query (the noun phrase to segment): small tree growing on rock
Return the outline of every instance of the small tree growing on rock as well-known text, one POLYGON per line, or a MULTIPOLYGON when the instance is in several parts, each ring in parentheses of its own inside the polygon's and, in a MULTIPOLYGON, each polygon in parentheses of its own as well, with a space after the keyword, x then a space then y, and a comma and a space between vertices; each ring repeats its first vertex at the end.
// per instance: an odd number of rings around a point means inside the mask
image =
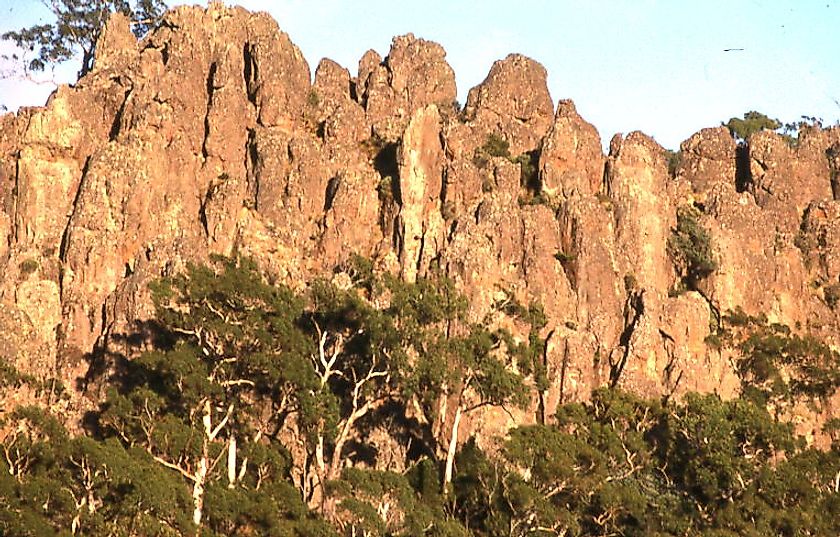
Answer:
POLYGON ((43 4, 48 8, 55 20, 46 24, 38 24, 15 31, 4 32, 0 38, 14 42, 22 51, 35 53, 35 57, 30 59, 13 55, 9 59, 20 61, 25 72, 45 70, 49 66, 59 64, 73 59, 81 55, 80 77, 87 73, 93 66, 96 43, 107 20, 112 13, 120 12, 130 19, 135 36, 141 37, 157 24, 166 8, 165 2, 160 0, 42 0, 43 4))
POLYGON ((709 233, 701 223, 699 210, 692 206, 682 206, 677 209, 677 226, 672 231, 667 243, 668 252, 673 260, 682 279, 683 285, 689 289, 696 290, 700 280, 708 276, 717 269, 717 264, 712 255, 712 242, 709 233))
POLYGON ((728 122, 724 124, 735 138, 740 141, 746 141, 754 134, 763 130, 769 130, 774 131, 782 127, 782 123, 779 120, 770 118, 764 114, 755 111, 751 111, 744 114, 743 119, 732 117, 728 122))

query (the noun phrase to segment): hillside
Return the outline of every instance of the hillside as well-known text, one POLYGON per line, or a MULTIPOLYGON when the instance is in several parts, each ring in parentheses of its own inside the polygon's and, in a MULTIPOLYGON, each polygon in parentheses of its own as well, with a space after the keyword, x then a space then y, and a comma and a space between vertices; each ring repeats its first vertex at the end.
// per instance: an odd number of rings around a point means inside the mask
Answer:
MULTIPOLYGON (((442 272, 468 298, 470 320, 490 319, 525 341, 530 327, 498 307, 505 302, 542 305, 547 320, 541 330, 547 383, 528 408, 510 411, 490 407, 466 417, 459 434, 486 447, 514 426, 534 423, 564 404, 589 401, 597 387, 616 387, 649 399, 679 397, 689 392, 714 393, 728 400, 741 394, 740 340, 725 331, 735 317, 759 326, 783 325, 796 335, 840 346, 840 185, 840 128, 804 128, 794 141, 767 130, 738 145, 724 126, 701 130, 682 144, 678 161, 642 132, 614 136, 605 156, 599 132, 578 114, 571 100, 552 101, 543 66, 517 53, 495 62, 483 83, 471 89, 463 110, 456 100, 455 77, 441 45, 408 35, 396 37, 385 59, 369 50, 354 73, 325 58, 312 72, 298 49, 267 15, 216 6, 206 9, 182 6, 167 13, 161 26, 138 43, 123 17, 113 16, 98 45, 94 69, 72 87, 60 86, 45 106, 0 116, 0 308, 0 358, 24 374, 43 381, 56 378, 69 390, 63 413, 73 431, 84 412, 97 408, 102 397, 97 358, 116 353, 131 358, 150 346, 148 339, 131 337, 156 314, 148 283, 184 272, 191 263, 206 263, 213 254, 252 257, 271 280, 302 293, 316 277, 337 278, 355 256, 371 260, 375 271, 411 284, 442 272)), ((810 444, 829 447, 821 426, 840 411, 840 398, 833 387, 818 400, 797 400, 781 410, 810 444)), ((20 391, 7 397, 6 412, 32 398, 20 391)))

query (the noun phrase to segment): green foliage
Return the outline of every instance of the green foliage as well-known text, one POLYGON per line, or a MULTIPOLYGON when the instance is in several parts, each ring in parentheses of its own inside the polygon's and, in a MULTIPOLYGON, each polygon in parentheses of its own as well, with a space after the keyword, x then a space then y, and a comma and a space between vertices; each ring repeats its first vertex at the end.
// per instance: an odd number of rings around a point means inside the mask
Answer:
POLYGON ((560 251, 554 254, 554 258, 562 264, 564 264, 572 262, 576 259, 576 255, 571 253, 567 253, 562 251, 560 251))
POLYGON ((483 145, 475 149, 473 160, 474 164, 480 168, 485 168, 489 163, 491 158, 504 158, 510 160, 511 158, 508 141, 498 134, 490 132, 487 136, 483 145))
POLYGON ((501 460, 492 458, 472 444, 466 445, 457 459, 461 472, 455 482, 458 513, 477 536, 570 534, 576 536, 617 535, 635 536, 698 535, 835 535, 839 528, 840 503, 829 484, 840 460, 838 452, 823 453, 804 448, 793 438, 790 426, 777 423, 763 407, 747 400, 722 401, 715 395, 689 395, 683 403, 664 405, 658 400, 644 400, 618 390, 595 390, 591 402, 569 404, 559 407, 554 425, 521 426, 511 431, 501 460))
POLYGON ((320 102, 320 98, 318 93, 316 89, 311 89, 307 96, 307 105, 311 107, 317 107, 320 102))
POLYGON ((40 409, 25 406, 13 412, 9 419, 17 425, 15 432, 5 438, 2 447, 7 456, 0 472, 0 496, 10 503, 10 508, 0 515, 0 533, 12 535, 64 535, 64 531, 74 527, 83 535, 174 535, 186 533, 192 524, 185 514, 185 507, 191 503, 189 496, 168 471, 163 470, 143 452, 125 448, 117 441, 98 442, 86 437, 71 438, 57 420, 40 409))
MULTIPOLYGON (((17 408, 0 423, 0 535, 253 535, 326 537, 331 535, 544 536, 638 536, 733 535, 835 536, 840 534, 840 503, 834 485, 840 461, 837 419, 825 424, 833 449, 825 452, 805 448, 790 426, 767 412, 794 397, 824 398, 840 388, 839 355, 820 342, 739 310, 724 316, 715 333, 722 345, 737 349, 745 396, 728 402, 714 395, 688 394, 682 401, 648 400, 614 389, 596 389, 589 401, 561 405, 552 420, 512 429, 502 443, 484 452, 475 440, 467 441, 451 466, 450 439, 460 437, 450 416, 485 406, 525 405, 530 399, 525 377, 541 392, 549 387, 543 337, 548 321, 541 305, 508 300, 494 306, 529 337, 521 342, 511 332, 468 320, 466 299, 449 279, 434 271, 412 284, 376 272, 371 261, 355 256, 336 269, 351 281, 340 288, 326 281, 314 281, 305 295, 268 283, 251 260, 218 258, 151 286, 157 311, 157 347, 119 366, 94 427, 97 433, 72 437, 53 415, 33 407, 17 408), (387 447, 370 440, 378 427, 413 446, 415 453, 397 464, 404 472, 383 471, 387 447), (204 504, 199 528, 193 522, 197 495, 204 504), (228 469, 232 445, 236 458, 228 469)), ((10 388, 29 381, 10 367, 0 364, 0 382, 10 388)))
POLYGON ((744 114, 743 119, 732 117, 725 125, 736 139, 744 141, 748 140, 752 135, 763 130, 769 130, 774 131, 782 127, 781 122, 776 119, 772 119, 765 115, 755 111, 751 111, 744 114))
MULTIPOLYGON (((205 488, 202 525, 214 533, 231 534, 262 528, 269 535, 288 535, 295 524, 310 523, 299 494, 289 482, 290 458, 275 435, 293 413, 300 427, 308 432, 323 426, 324 418, 334 412, 335 403, 319 391, 319 381, 309 358, 316 352, 312 339, 299 327, 305 303, 287 288, 266 283, 251 260, 214 258, 212 266, 189 266, 187 272, 150 285, 160 327, 172 344, 146 353, 128 363, 117 388, 111 390, 98 422, 106 437, 117 439, 155 462, 159 471, 168 473, 172 489, 195 497, 197 482, 205 488), (228 465, 220 463, 233 440, 237 441, 235 481, 230 482, 228 465)), ((180 510, 191 521, 193 502, 180 510)))
POLYGON ((342 472, 341 479, 329 484, 331 497, 336 503, 336 518, 340 520, 343 532, 350 535, 388 536, 393 535, 429 535, 443 537, 466 537, 471 534, 459 523, 448 514, 443 496, 439 493, 440 488, 434 466, 424 459, 405 473, 348 468, 342 472))
MULTIPOLYGON (((491 133, 487 137, 483 145, 475 150, 473 160, 474 164, 480 168, 486 168, 492 158, 503 158, 520 167, 520 185, 530 193, 528 197, 522 198, 521 204, 534 204, 546 202, 539 196, 540 188, 539 171, 538 167, 540 154, 539 150, 523 153, 515 157, 510 154, 510 143, 497 133, 491 133)), ((492 191, 492 185, 483 188, 484 192, 492 191)))
POLYGON ((50 66, 68 61, 81 54, 82 58, 80 76, 89 71, 93 66, 96 42, 110 14, 117 12, 125 14, 131 20, 133 33, 139 38, 157 25, 166 7, 162 0, 60 0, 46 4, 55 20, 45 24, 37 24, 30 27, 4 33, 0 38, 12 42, 19 48, 26 51, 35 51, 36 57, 29 59, 13 55, 11 59, 25 62, 24 69, 34 71, 42 71, 50 66))
POLYGON ((5 389, 12 391, 17 390, 25 386, 37 397, 41 398, 45 398, 52 402, 68 398, 64 385, 56 379, 51 377, 40 379, 30 374, 21 372, 12 364, 0 357, 0 393, 5 389))
POLYGON ((480 150, 488 156, 495 157, 509 158, 511 157, 509 149, 509 142, 499 135, 495 133, 491 133, 487 137, 480 150))
POLYGON ((516 342, 510 333, 506 330, 496 330, 493 337, 500 341, 504 341, 506 346, 515 358, 516 364, 521 374, 532 377, 536 388, 540 392, 547 390, 550 383, 548 377, 547 364, 545 360, 546 340, 540 336, 540 332, 546 327, 548 320, 541 304, 531 303, 527 307, 512 298, 497 306, 501 311, 528 326, 528 340, 524 342, 516 342))
POLYGON ((836 283, 825 286, 823 290, 825 301, 831 309, 835 309, 840 301, 840 283, 836 283))
POLYGON ((682 157, 681 151, 665 150, 665 156, 667 161, 667 165, 669 174, 672 178, 675 177, 680 166, 681 165, 682 157))
POLYGON ((738 364, 739 373, 753 391, 761 394, 766 400, 790 400, 794 398, 823 399, 830 397, 840 386, 840 355, 815 337, 808 335, 801 336, 793 333, 786 327, 778 324, 753 324, 749 335, 738 345, 743 359, 738 364))
POLYGON ((718 267, 712 255, 712 244, 710 235, 700 222, 700 212, 692 206, 680 206, 677 211, 677 226, 672 231, 667 244, 668 251, 682 277, 683 284, 690 289, 696 289, 699 281, 711 274, 718 267))
POLYGON ((35 379, 30 375, 22 374, 11 364, 7 362, 4 358, 0 357, 0 388, 7 388, 5 387, 17 388, 24 384, 34 383, 35 379))

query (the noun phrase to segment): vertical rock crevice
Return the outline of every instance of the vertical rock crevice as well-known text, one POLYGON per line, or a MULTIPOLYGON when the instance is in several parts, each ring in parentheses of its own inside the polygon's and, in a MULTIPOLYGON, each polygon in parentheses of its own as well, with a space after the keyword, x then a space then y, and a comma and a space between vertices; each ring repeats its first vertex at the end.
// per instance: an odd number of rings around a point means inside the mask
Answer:
POLYGON ((830 182, 832 195, 832 199, 836 201, 840 200, 840 142, 836 142, 825 150, 826 157, 828 161, 830 177, 830 182))
POLYGON ((119 135, 122 128, 122 122, 125 111, 133 91, 133 83, 125 91, 122 101, 116 113, 109 132, 109 141, 115 141, 119 135))
POLYGON ((632 349, 631 344, 632 337, 645 311, 644 296, 645 290, 641 290, 629 292, 624 309, 624 327, 619 337, 619 345, 617 349, 621 354, 617 361, 612 360, 612 351, 610 358, 609 386, 612 388, 616 387, 621 379, 622 374, 630 358, 632 349))
POLYGON ((751 165, 750 147, 749 142, 745 141, 740 143, 736 146, 735 161, 735 186, 738 193, 750 191, 754 186, 751 165))
POLYGON ((206 81, 206 93, 207 97, 206 106, 206 110, 203 123, 204 130, 201 151, 202 157, 206 160, 208 157, 207 143, 211 133, 210 115, 213 105, 213 100, 215 88, 215 79, 218 65, 215 61, 210 64, 206 81))
POLYGON ((246 202, 256 211, 260 210, 259 202, 260 194, 260 182, 259 161, 260 157, 256 137, 256 130, 253 128, 248 128, 244 154, 245 155, 246 189, 246 202))
POLYGON ((243 75, 246 91, 248 101, 257 109, 258 108, 257 99, 257 92, 258 68, 253 51, 253 47, 250 43, 246 42, 243 47, 243 75))

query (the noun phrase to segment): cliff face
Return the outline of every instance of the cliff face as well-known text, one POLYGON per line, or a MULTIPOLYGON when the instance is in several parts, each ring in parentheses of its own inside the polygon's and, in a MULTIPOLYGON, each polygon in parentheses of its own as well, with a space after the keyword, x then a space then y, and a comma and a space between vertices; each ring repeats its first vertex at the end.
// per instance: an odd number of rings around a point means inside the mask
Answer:
POLYGON ((578 115, 571 100, 552 106, 542 65, 516 54, 494 63, 485 81, 471 90, 463 113, 457 109, 455 79, 441 46, 409 35, 396 38, 386 59, 370 50, 360 61, 356 77, 330 60, 320 62, 313 77, 299 50, 267 15, 217 7, 180 7, 167 14, 161 27, 138 44, 123 17, 113 17, 99 42, 95 69, 73 87, 60 87, 45 106, 0 117, 0 263, 5 277, 0 285, 0 355, 35 376, 57 375, 70 387, 89 370, 85 357, 97 348, 128 352, 122 337, 136 320, 152 316, 146 283, 214 253, 252 255, 275 277, 298 287, 356 253, 374 259, 378 267, 413 281, 438 264, 471 296, 475 318, 481 318, 504 296, 543 304, 548 316, 549 414, 559 402, 586 398, 593 387, 612 382, 651 395, 695 390, 733 395, 739 386, 730 354, 705 343, 712 319, 734 309, 816 333, 837 345, 840 325, 833 307, 840 284, 840 204, 833 198, 840 165, 840 128, 802 132, 795 149, 773 132, 756 135, 747 149, 737 148, 725 128, 705 129, 684 142, 675 178, 669 174, 663 148, 641 132, 614 138, 605 157, 598 131, 578 115), (703 209, 701 223, 708 229, 717 267, 693 292, 673 293, 680 277, 666 248, 680 207, 694 203, 703 209), (489 154, 483 148, 492 135, 508 141, 511 158, 489 154), (536 175, 512 161, 521 154, 536 175))

